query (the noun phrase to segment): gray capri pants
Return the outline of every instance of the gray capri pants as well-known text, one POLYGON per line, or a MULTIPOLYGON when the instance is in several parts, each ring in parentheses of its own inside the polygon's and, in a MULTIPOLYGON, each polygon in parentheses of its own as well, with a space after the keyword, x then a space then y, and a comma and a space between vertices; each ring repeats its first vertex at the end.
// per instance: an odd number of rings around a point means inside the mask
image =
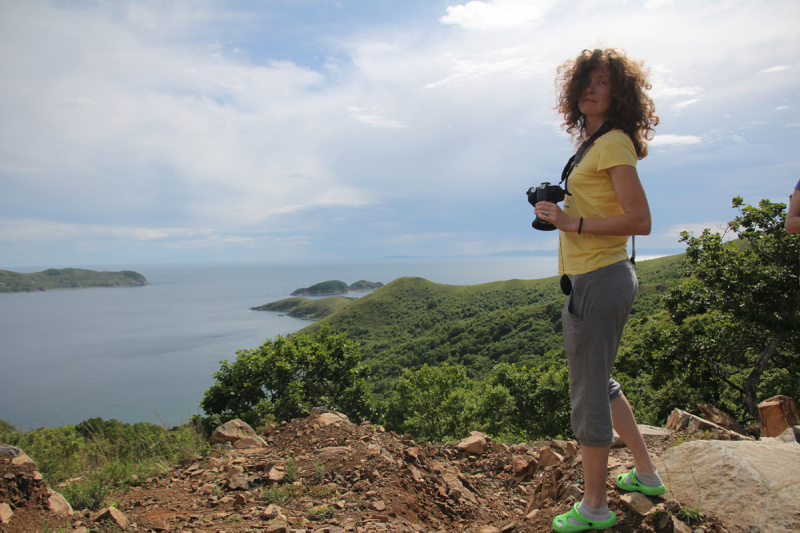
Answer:
POLYGON ((630 313, 638 288, 638 282, 634 267, 629 260, 624 260, 588 273, 570 276, 573 287, 562 312, 563 335, 570 376, 571 422, 576 439, 583 445, 594 446, 607 446, 613 442, 613 429, 610 401, 622 395, 621 386, 610 377, 625 324, 630 313))

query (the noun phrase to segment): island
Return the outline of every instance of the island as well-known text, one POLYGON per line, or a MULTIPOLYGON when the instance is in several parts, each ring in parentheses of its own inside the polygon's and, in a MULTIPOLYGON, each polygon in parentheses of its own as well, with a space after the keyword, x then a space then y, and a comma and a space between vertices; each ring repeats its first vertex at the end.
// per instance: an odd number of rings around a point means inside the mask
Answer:
POLYGON ((49 269, 34 273, 21 273, 4 270, 0 270, 0 292, 31 292, 71 288, 108 287, 121 287, 144 286, 149 284, 143 275, 133 271, 110 272, 106 271, 100 272, 84 269, 66 268, 64 269, 49 269))
POLYGON ((291 296, 318 296, 346 294, 350 292, 363 292, 378 289, 384 285, 379 282, 371 282, 364 280, 358 281, 349 286, 344 282, 337 280, 328 281, 319 283, 307 288, 300 288, 291 293, 291 296))

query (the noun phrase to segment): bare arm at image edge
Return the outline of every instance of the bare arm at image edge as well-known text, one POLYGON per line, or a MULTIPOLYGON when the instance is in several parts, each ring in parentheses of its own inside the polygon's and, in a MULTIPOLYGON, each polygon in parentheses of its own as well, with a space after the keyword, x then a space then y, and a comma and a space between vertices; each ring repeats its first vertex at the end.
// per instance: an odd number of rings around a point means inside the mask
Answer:
POLYGON ((785 228, 788 233, 800 233, 800 190, 795 189, 790 202, 785 224, 785 228))

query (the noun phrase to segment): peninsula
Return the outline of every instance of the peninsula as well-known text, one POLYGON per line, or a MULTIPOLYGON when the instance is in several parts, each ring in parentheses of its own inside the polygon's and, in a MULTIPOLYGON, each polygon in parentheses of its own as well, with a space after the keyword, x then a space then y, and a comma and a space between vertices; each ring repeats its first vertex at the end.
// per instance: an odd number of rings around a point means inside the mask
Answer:
POLYGON ((108 287, 141 286, 149 284, 143 275, 133 271, 110 272, 106 271, 100 272, 83 269, 66 268, 64 269, 49 269, 34 273, 21 273, 4 270, 0 270, 0 292, 29 292, 71 288, 108 287))

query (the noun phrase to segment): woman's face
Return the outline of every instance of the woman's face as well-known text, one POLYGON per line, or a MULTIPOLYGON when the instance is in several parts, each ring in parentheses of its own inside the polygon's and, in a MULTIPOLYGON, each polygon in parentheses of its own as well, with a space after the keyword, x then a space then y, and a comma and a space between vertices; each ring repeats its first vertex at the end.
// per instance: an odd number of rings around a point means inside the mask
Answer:
POLYGON ((589 73, 588 85, 583 89, 578 103, 580 112, 589 118, 605 119, 612 101, 611 88, 611 75, 608 67, 597 67, 589 73))

